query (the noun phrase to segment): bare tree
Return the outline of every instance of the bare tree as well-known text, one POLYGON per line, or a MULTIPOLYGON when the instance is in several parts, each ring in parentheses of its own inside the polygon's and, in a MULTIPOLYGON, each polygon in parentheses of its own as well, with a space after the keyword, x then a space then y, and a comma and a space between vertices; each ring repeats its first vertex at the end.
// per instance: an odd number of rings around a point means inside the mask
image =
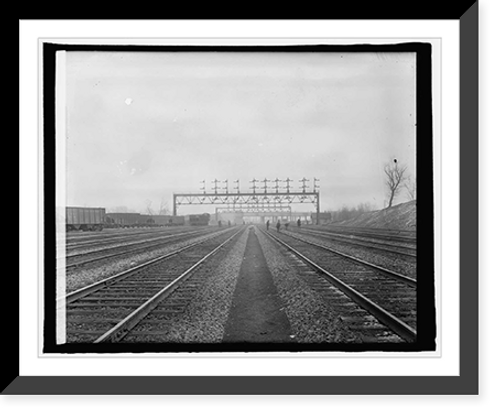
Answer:
POLYGON ((153 209, 153 201, 149 199, 148 198, 145 202, 146 206, 145 211, 147 215, 168 215, 170 211, 169 212, 168 205, 169 201, 168 201, 167 197, 162 197, 162 198, 159 205, 159 209, 157 210, 153 209))
POLYGON ((416 200, 417 187, 416 180, 416 179, 411 176, 409 176, 405 184, 405 188, 408 196, 411 201, 416 200))
POLYGON ((146 205, 146 213, 149 215, 154 215, 154 212, 152 208, 152 201, 148 199, 148 200, 145 201, 146 205))
POLYGON ((384 168, 384 171, 386 175, 386 179, 385 183, 387 188, 388 198, 389 198, 388 207, 391 207, 395 197, 399 193, 401 186, 405 182, 406 178, 405 174, 407 167, 404 165, 398 165, 397 159, 394 159, 393 162, 386 164, 384 168))
POLYGON ((167 197, 162 197, 160 204, 159 214, 162 215, 168 215, 169 213, 169 211, 168 206, 169 202, 167 197))

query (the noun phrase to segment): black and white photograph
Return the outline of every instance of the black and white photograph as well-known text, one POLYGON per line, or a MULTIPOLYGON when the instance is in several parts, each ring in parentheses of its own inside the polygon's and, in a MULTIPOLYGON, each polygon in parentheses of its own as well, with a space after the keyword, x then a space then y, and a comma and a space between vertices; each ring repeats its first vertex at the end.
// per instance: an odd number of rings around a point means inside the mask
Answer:
POLYGON ((45 275, 44 351, 48 352, 169 352, 436 351, 436 284, 433 256, 433 141, 430 66, 436 54, 429 42, 366 40, 354 43, 226 46, 87 44, 44 44, 44 98, 53 103, 54 115, 44 114, 44 121, 53 120, 54 129, 44 137, 46 152, 54 156, 55 187, 45 198, 45 207, 52 205, 56 247, 53 273, 45 275), (417 170, 421 193, 417 212, 417 170))
POLYGON ((495 44, 487 29, 496 26, 491 0, 469 0, 438 8, 419 3, 410 8, 376 5, 339 12, 334 19, 19 19, 19 279, 4 277, 4 369, 2 373, 2 411, 87 414, 110 408, 125 415, 141 412, 205 412, 212 406, 220 414, 332 412, 420 415, 443 407, 460 414, 498 409, 496 362, 495 298, 495 249, 495 192, 488 192, 494 182, 495 140, 480 140, 495 124, 495 106, 485 106, 484 99, 496 104, 495 44))

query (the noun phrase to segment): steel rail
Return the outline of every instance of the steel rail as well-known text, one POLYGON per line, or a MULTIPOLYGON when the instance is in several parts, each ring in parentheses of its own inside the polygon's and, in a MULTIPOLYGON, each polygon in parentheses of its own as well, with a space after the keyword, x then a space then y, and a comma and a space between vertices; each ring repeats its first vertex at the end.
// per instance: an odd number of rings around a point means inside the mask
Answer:
POLYGON ((337 228, 329 228, 329 230, 338 234, 358 236, 365 237, 377 238, 383 240, 391 239, 394 241, 398 241, 405 242, 409 244, 416 244, 416 236, 411 236, 407 234, 386 233, 385 231, 379 232, 371 230, 350 228, 341 229, 337 228))
POLYGON ((110 251, 122 248, 126 249, 125 250, 109 254, 96 257, 92 257, 89 259, 66 265, 66 270, 72 269, 86 264, 108 259, 131 253, 139 249, 148 249, 163 245, 164 242, 172 237, 178 237, 189 236, 193 234, 198 235, 203 235, 204 231, 194 231, 189 233, 183 233, 170 236, 159 237, 145 241, 135 242, 128 244, 105 248, 101 250, 94 250, 90 252, 75 254, 67 256, 66 259, 88 256, 101 251, 110 251), (144 244, 144 247, 140 247, 130 248, 133 246, 139 246, 144 244))
POLYGON ((200 241, 193 243, 167 254, 158 257, 112 276, 76 290, 57 300, 60 305, 64 300, 67 304, 73 302, 81 298, 126 278, 130 275, 140 270, 148 267, 161 261, 179 254, 184 251, 201 244, 211 238, 214 238, 228 231, 228 229, 220 232, 212 234, 200 241))
POLYGON ((362 240, 359 236, 352 236, 358 241, 352 241, 347 235, 343 234, 334 233, 318 231, 309 229, 302 229, 300 233, 313 236, 322 236, 326 237, 331 238, 332 241, 337 241, 341 243, 345 243, 358 246, 372 248, 387 252, 406 256, 416 258, 416 254, 392 249, 393 248, 405 250, 416 250, 416 247, 406 247, 388 243, 383 242, 371 241, 362 240), (383 248, 386 247, 391 247, 389 248, 383 248))
MULTIPOLYGON (((99 249, 95 250, 87 251, 83 253, 74 253, 66 255, 66 259, 78 257, 89 256, 93 254, 101 252, 104 250, 110 250, 122 248, 126 249, 143 244, 151 243, 176 237, 188 236, 194 234, 202 234, 204 230, 199 230, 182 233, 157 235, 149 235, 153 238, 144 238, 137 240, 130 240, 130 238, 125 237, 118 241, 113 241, 109 242, 104 240, 99 243, 93 242, 92 246, 93 245, 111 245, 115 243, 119 243, 111 247, 106 247, 99 249), (125 242, 125 244, 118 244, 121 242, 125 242)), ((85 248, 83 245, 77 248, 85 248)))
POLYGON ((359 263, 371 268, 381 273, 390 278, 396 279, 409 285, 413 287, 417 287, 417 280, 415 279, 387 269, 382 267, 365 261, 356 257, 352 256, 346 254, 320 244, 305 240, 293 234, 289 233, 284 233, 287 235, 298 240, 310 245, 318 247, 337 255, 341 256, 357 263, 359 263))
POLYGON ((285 247, 299 257, 299 258, 324 275, 326 279, 364 309, 366 310, 403 339, 408 342, 415 342, 417 338, 417 331, 366 297, 320 266, 291 246, 269 232, 260 230, 285 247))
POLYGON ((113 342, 117 342, 124 338, 130 330, 134 327, 141 321, 164 300, 179 287, 179 285, 183 282, 199 267, 235 237, 243 232, 244 228, 242 228, 235 233, 183 273, 135 310, 109 330, 94 341, 94 343, 113 342))
POLYGON ((110 233, 105 233, 101 232, 99 235, 93 236, 82 236, 79 238, 74 237, 72 238, 66 238, 66 246, 69 250, 69 248, 75 248, 91 246, 95 244, 101 244, 105 241, 112 241, 130 237, 145 235, 154 233, 154 231, 139 231, 127 233, 126 230, 122 232, 110 233))
POLYGON ((75 234, 66 232, 65 236, 66 244, 71 245, 75 245, 89 243, 95 241, 100 241, 104 239, 120 237, 121 236, 131 236, 152 233, 154 229, 159 229, 159 227, 133 227, 129 228, 123 227, 116 227, 112 228, 104 228, 103 231, 93 233, 87 232, 76 232, 75 234))
MULTIPOLYGON (((70 242, 66 241, 66 249, 67 251, 87 248, 107 244, 112 244, 137 238, 146 238, 149 236, 156 238, 178 235, 184 233, 172 234, 168 232, 173 230, 167 230, 163 227, 163 229, 153 228, 149 231, 144 231, 132 233, 122 233, 102 235, 98 239, 94 238, 79 242, 70 242)), ((201 230, 197 230, 194 232, 198 232, 201 230)))

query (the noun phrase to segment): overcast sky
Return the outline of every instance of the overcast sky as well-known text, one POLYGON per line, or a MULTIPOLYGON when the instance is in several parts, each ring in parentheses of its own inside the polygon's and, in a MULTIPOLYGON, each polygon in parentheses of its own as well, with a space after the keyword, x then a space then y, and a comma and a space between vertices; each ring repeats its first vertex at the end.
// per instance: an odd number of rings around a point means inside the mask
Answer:
MULTIPOLYGON (((368 202, 381 209, 385 200, 383 165, 396 158, 400 164, 407 164, 409 173, 415 175, 415 55, 411 53, 299 53, 174 52, 71 52, 66 53, 66 178, 67 206, 102 206, 110 210, 124 205, 131 211, 144 212, 148 200, 152 201, 152 208, 157 210, 162 199, 167 199, 172 210, 172 193, 199 192, 202 180, 210 181, 239 179, 241 192, 250 190, 250 179, 293 179, 293 190, 299 190, 299 178, 319 178, 321 207, 324 211, 368 202)), ((313 206, 303 206, 293 206, 295 211, 311 211, 313 206)), ((214 212, 215 206, 204 206, 202 211, 214 212)), ((396 203, 407 201, 403 191, 396 203)), ((189 213, 187 207, 181 207, 179 213, 189 213)))

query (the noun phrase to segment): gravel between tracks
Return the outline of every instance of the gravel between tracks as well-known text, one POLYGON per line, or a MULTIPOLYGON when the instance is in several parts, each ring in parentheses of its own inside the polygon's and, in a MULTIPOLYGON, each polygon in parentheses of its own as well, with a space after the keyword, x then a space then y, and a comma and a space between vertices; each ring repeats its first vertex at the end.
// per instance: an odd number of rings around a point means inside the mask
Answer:
MULTIPOLYGON (((160 341, 168 343, 220 343, 223 337, 225 324, 227 320, 246 245, 248 234, 247 228, 234 244, 227 251, 223 249, 221 253, 216 255, 209 263, 197 272, 197 277, 203 276, 207 280, 184 311, 165 322, 165 326, 169 328, 160 341)), ((129 340, 133 342, 133 336, 129 340)), ((147 342, 143 337, 142 341, 147 342)))
POLYGON ((305 343, 344 343, 363 342, 360 338, 352 333, 343 323, 339 312, 335 310, 334 306, 325 302, 318 293, 308 286, 301 277, 297 269, 288 264, 281 250, 261 232, 256 233, 262 247, 269 269, 272 273, 275 285, 282 300, 293 332, 294 341, 305 343))
POLYGON ((187 245, 201 240, 205 236, 202 236, 176 243, 170 244, 166 243, 163 247, 144 252, 137 254, 131 254, 124 258, 97 262, 91 266, 83 268, 73 269, 66 273, 66 291, 68 293, 109 277, 159 256, 164 255, 177 250, 187 245))
POLYGON ((78 255, 82 254, 91 255, 101 250, 118 249, 127 249, 131 247, 138 247, 139 249, 142 244, 146 245, 150 243, 155 244, 153 243, 163 240, 168 243, 170 238, 175 238, 176 235, 200 230, 155 229, 152 231, 133 234, 119 235, 113 235, 111 241, 107 241, 106 235, 103 235, 101 241, 91 241, 92 245, 88 247, 68 247, 66 252, 70 255, 78 255))
POLYGON ((299 234, 298 236, 305 239, 331 248, 345 254, 355 257, 382 267, 413 278, 417 278, 417 272, 416 261, 407 257, 392 253, 384 253, 378 250, 374 250, 369 248, 364 248, 340 242, 329 240, 328 238, 304 234, 299 234))

